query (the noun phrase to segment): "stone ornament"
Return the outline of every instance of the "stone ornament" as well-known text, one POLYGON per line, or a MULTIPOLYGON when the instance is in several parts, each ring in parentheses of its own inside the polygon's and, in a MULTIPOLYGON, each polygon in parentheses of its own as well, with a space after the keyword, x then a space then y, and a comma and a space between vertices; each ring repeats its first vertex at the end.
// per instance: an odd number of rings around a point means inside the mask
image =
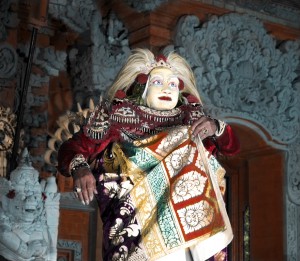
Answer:
POLYGON ((8 28, 15 28, 18 26, 19 22, 18 14, 11 6, 17 0, 1 0, 0 3, 0 41, 5 41, 8 35, 7 27, 8 28))
POLYGON ((49 9, 48 11, 51 16, 57 19, 62 21, 68 27, 76 32, 80 32, 81 33, 89 29, 90 21, 96 11, 97 13, 97 6, 93 0, 63 0, 65 1, 49 0, 49 9))
POLYGON ((15 50, 12 46, 7 43, 4 43, 0 44, 0 78, 4 79, 8 79, 12 77, 16 72, 18 61, 18 57, 15 50))
POLYGON ((129 0, 125 0, 125 1, 129 6, 133 8, 139 12, 152 11, 156 8, 163 4, 167 2, 167 0, 149 0, 139 1, 129 0))
POLYGON ((57 255, 57 242, 60 194, 57 191, 56 179, 52 176, 39 182, 39 173, 32 167, 27 148, 23 152, 19 166, 10 174, 10 181, 4 178, 0 178, 0 191, 1 197, 0 220, 0 255, 9 260, 20 261, 29 261, 33 260, 46 261, 56 261, 57 255))
POLYGON ((300 62, 300 42, 292 41, 284 42, 278 47, 276 41, 266 32, 261 21, 254 17, 247 15, 241 15, 236 13, 218 17, 214 16, 206 23, 199 27, 199 19, 194 16, 185 16, 179 21, 175 40, 175 50, 188 59, 193 68, 205 104, 213 104, 209 109, 215 114, 226 116, 231 115, 251 120, 265 127, 278 142, 285 143, 290 143, 296 140, 299 131, 298 126, 300 115, 297 98, 298 92, 296 85, 292 83, 297 77, 297 67, 300 62))

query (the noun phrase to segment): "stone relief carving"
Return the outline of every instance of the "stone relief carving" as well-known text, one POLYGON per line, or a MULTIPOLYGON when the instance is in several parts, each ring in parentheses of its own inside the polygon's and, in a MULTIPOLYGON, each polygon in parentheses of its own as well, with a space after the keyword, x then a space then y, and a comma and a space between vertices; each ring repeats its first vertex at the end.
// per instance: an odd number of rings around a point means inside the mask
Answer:
MULTIPOLYGON (((31 81, 30 85, 33 86, 40 86, 42 82, 46 82, 48 80, 49 82, 49 77, 47 76, 58 76, 59 72, 66 69, 66 57, 67 55, 65 51, 58 51, 56 50, 52 47, 43 48, 35 47, 35 50, 33 60, 33 64, 34 64, 44 71, 45 75, 45 79, 42 79, 41 75, 35 74, 31 75, 35 75, 31 81), (37 85, 33 85, 33 83, 35 84, 37 85)), ((18 49, 20 57, 26 57, 29 52, 29 45, 23 45, 19 44, 18 49)))
POLYGON ((166 2, 168 1, 166 0, 149 0, 139 1, 129 0, 125 0, 125 1, 128 5, 132 7, 139 12, 150 11, 154 10, 157 7, 166 2))
POLYGON ((95 13, 92 18, 91 24, 90 26, 91 34, 90 34, 92 45, 88 47, 82 52, 74 48, 70 53, 69 56, 71 67, 71 74, 73 82, 75 102, 80 104, 85 107, 87 106, 86 102, 93 98, 95 103, 98 103, 100 97, 112 82, 120 69, 121 65, 124 63, 130 52, 128 45, 127 31, 122 23, 112 14, 102 20, 98 13, 95 13))
POLYGON ((36 48, 35 52, 34 63, 36 65, 43 69, 47 76, 58 76, 59 72, 66 69, 66 57, 67 55, 65 51, 58 51, 53 48, 49 47, 47 48, 36 48))
POLYGON ((51 16, 57 19, 62 21, 68 27, 76 32, 82 33, 88 30, 90 25, 91 18, 96 11, 97 11, 96 4, 94 0, 65 0, 61 1, 57 0, 49 0, 49 9, 48 11, 51 16))
POLYGON ((286 205, 287 211, 286 211, 287 229, 286 227, 287 233, 287 244, 288 261, 299 261, 299 256, 297 259, 297 255, 299 247, 298 245, 299 243, 299 233, 298 229, 295 228, 299 227, 299 224, 300 212, 298 211, 297 210, 297 206, 293 203, 290 201, 288 197, 286 197, 286 205))
POLYGON ((0 41, 2 41, 6 40, 7 36, 6 26, 7 27, 15 28, 18 25, 19 21, 17 13, 16 13, 10 9, 11 4, 17 0, 1 0, 0 3, 0 41))
MULTIPOLYGON (((69 28, 80 35, 80 34, 84 35, 86 41, 90 43, 90 37, 89 32, 93 17, 96 15, 100 16, 99 11, 97 8, 97 4, 95 0, 62 0, 64 1, 56 0, 49 0, 49 16, 61 21, 69 28)), ((65 62, 71 63, 71 76, 77 75, 76 78, 72 84, 74 88, 79 90, 79 94, 76 96, 76 90, 74 93, 75 101, 81 102, 87 95, 92 96, 92 90, 93 88, 91 75, 91 56, 86 57, 82 57, 78 54, 79 50, 87 48, 88 47, 74 46, 67 55, 67 61, 65 62), (72 65, 73 62, 76 63, 75 59, 79 59, 78 64, 78 72, 72 65), (77 87, 78 81, 80 85, 77 87), (81 94, 83 94, 82 100, 81 98, 81 94), (80 88, 82 88, 82 92, 81 92, 80 88), (80 84, 83 82, 85 84, 80 84), (79 97, 77 100, 76 97, 79 97)), ((101 18, 98 19, 101 21, 101 18)))
MULTIPOLYGON (((36 88, 42 88, 48 85, 50 76, 57 76, 60 71, 66 70, 66 52, 54 50, 52 47, 44 48, 40 48, 36 47, 33 59, 33 65, 40 69, 39 73, 31 72, 30 78, 26 100, 23 120, 25 133, 30 133, 30 128, 40 128, 47 125, 47 114, 43 111, 39 112, 33 111, 33 109, 47 103, 48 98, 43 95, 34 95, 32 91, 36 88)), ((39 143, 47 143, 47 138, 48 134, 40 132, 40 135, 28 135, 24 136, 25 140, 24 139, 25 144, 30 144, 31 147, 35 148, 39 147, 39 143)), ((19 45, 18 47, 19 57, 26 57, 28 53, 29 45, 19 45)), ((33 163, 40 162, 44 162, 43 154, 38 156, 31 156, 33 163)), ((17 89, 20 94, 23 86, 22 86, 18 86, 17 89)), ((25 66, 25 62, 23 62, 23 66, 25 66)))
MULTIPOLYGON (((277 23, 285 24, 287 23, 294 27, 299 28, 300 24, 300 4, 295 1, 290 0, 288 1, 280 2, 272 0, 266 0, 262 1, 254 0, 250 1, 242 0, 197 0, 200 2, 231 10, 235 12, 241 12, 241 9, 245 9, 242 11, 248 13, 253 12, 257 12, 258 17, 260 15, 265 17, 263 18, 270 19, 273 23, 275 18, 277 23)), ((145 12, 152 11, 167 1, 165 0, 149 0, 139 1, 129 0, 125 0, 126 3, 137 11, 140 12, 145 12)))
POLYGON ((23 152, 19 165, 10 175, 10 181, 4 178, 0 178, 0 193, 1 197, 0 220, 0 255, 9 260, 22 261, 39 260, 56 261, 57 253, 57 242, 60 194, 57 191, 57 187, 55 177, 50 177, 39 182, 39 173, 32 167, 30 157, 26 148, 23 152))
POLYGON ((291 143, 297 138, 300 113, 298 106, 298 91, 294 83, 297 77, 296 71, 299 64, 300 47, 299 42, 286 42, 277 47, 276 41, 268 34, 259 20, 248 15, 240 15, 236 13, 219 17, 213 17, 199 29, 199 19, 194 16, 187 16, 182 18, 179 23, 175 40, 175 49, 187 59, 193 67, 202 96, 206 104, 210 104, 209 110, 212 114, 216 113, 223 116, 234 115, 257 122, 268 130, 277 141, 284 143, 291 143))
MULTIPOLYGON (((293 143, 288 146, 287 165, 287 186, 288 184, 287 191, 291 201, 296 204, 300 205, 300 168, 299 164, 300 158, 300 153, 299 149, 300 143, 300 135, 297 140, 293 143)), ((298 121, 297 126, 299 126, 299 122, 298 121)), ((299 108, 299 102, 298 104, 298 110, 299 108)), ((299 91, 298 94, 299 96, 299 91)))
POLYGON ((8 11, 10 4, 10 0, 5 0, 0 2, 0 40, 5 40, 7 36, 7 34, 6 30, 5 25, 7 22, 8 11))
MULTIPOLYGON (((65 240, 59 239, 58 242, 57 247, 63 249, 69 249, 74 251, 74 261, 82 261, 82 257, 81 252, 82 247, 81 243, 76 241, 65 240)), ((64 259, 61 259, 61 261, 64 261, 64 259)))
POLYGON ((280 18, 281 19, 294 23, 295 26, 299 28, 300 24, 300 4, 295 1, 289 0, 291 1, 280 1, 266 0, 262 1, 254 0, 250 1, 242 0, 236 0, 232 1, 232 0, 228 1, 226 0, 223 2, 227 3, 228 2, 232 3, 232 2, 241 7, 255 11, 259 10, 259 12, 280 18))
POLYGON ((17 67, 18 61, 18 57, 15 50, 12 46, 7 43, 3 43, 1 44, 0 45, 0 78, 8 79, 15 75, 17 67))
POLYGON ((207 111, 213 115, 217 114, 221 117, 233 117, 254 122, 269 132, 273 144, 287 151, 286 178, 287 185, 286 206, 286 224, 288 260, 299 260, 299 250, 300 235, 295 232, 299 227, 298 217, 300 201, 300 153, 299 149, 300 143, 299 129, 300 117, 299 95, 300 85, 300 41, 289 41, 278 43, 267 33, 262 24, 257 18, 247 15, 233 13, 219 17, 213 17, 206 23, 200 26, 198 18, 194 16, 186 16, 179 21, 173 46, 166 47, 165 51, 174 49, 188 60, 192 66, 205 104, 208 104, 207 111))
MULTIPOLYGON (((109 44, 115 46, 128 46, 128 31, 127 29, 121 21, 117 19, 116 14, 112 12, 111 11, 107 17, 103 19, 103 28, 105 28, 106 34, 107 39, 109 44)), ((92 39, 95 45, 99 46, 102 43, 96 40, 99 40, 97 27, 95 27, 92 33, 92 39)), ((92 23, 95 25, 98 23, 92 23)))
POLYGON ((73 80, 74 91, 74 104, 79 103, 83 106, 87 106, 87 102, 91 98, 98 103, 98 98, 111 83, 120 68, 121 64, 125 61, 129 53, 128 40, 128 32, 124 25, 117 19, 113 13, 109 14, 108 18, 102 19, 100 12, 98 11, 96 2, 92 0, 86 1, 77 1, 73 0, 59 1, 51 0, 49 3, 49 14, 57 19, 61 20, 64 24, 80 34, 85 34, 86 38, 91 42, 90 46, 75 46, 68 52, 68 57, 71 67, 71 76, 73 80))

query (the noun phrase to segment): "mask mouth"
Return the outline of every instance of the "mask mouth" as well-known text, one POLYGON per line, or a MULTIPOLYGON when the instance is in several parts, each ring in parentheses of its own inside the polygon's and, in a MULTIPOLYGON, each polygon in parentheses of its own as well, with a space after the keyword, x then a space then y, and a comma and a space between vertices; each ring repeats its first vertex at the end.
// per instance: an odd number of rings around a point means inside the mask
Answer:
POLYGON ((170 97, 166 96, 162 96, 157 98, 160 100, 168 101, 172 101, 172 99, 170 97))

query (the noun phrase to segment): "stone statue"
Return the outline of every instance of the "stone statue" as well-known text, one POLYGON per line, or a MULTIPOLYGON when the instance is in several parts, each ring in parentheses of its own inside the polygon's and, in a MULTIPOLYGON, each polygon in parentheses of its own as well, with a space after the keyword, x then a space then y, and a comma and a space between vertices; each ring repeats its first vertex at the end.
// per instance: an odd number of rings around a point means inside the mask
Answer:
POLYGON ((27 149, 25 149, 18 167, 10 173, 10 181, 0 176, 0 193, 1 197, 0 218, 0 254, 8 260, 17 261, 27 261, 31 260, 42 261, 56 261, 57 257, 57 251, 56 247, 57 241, 60 195, 57 191, 57 187, 55 177, 50 177, 39 182, 39 173, 32 167, 29 155, 27 149))

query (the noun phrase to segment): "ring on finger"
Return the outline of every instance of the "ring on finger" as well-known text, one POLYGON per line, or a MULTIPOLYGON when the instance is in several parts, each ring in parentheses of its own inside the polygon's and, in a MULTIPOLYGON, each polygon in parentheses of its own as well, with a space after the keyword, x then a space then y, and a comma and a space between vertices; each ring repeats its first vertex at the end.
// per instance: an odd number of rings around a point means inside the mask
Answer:
POLYGON ((202 131, 203 134, 207 134, 208 133, 208 129, 204 128, 202 131))
POLYGON ((74 192, 79 193, 82 191, 81 188, 80 188, 76 186, 74 188, 74 192))

